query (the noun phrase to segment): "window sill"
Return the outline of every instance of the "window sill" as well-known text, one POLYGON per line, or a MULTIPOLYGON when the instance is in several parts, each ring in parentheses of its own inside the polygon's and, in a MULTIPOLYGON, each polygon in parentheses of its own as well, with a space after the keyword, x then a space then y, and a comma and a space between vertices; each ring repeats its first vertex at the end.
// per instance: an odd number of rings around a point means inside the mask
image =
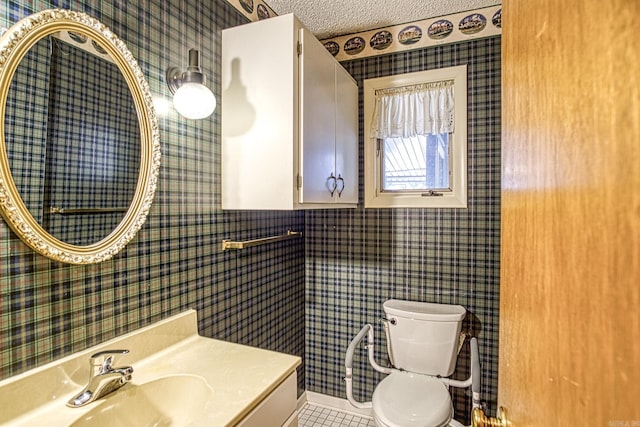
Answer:
POLYGON ((424 197, 419 195, 397 194, 389 194, 365 195, 365 200, 364 202, 365 208, 458 208, 463 209, 467 208, 467 199, 466 194, 450 194, 439 196, 430 196, 424 197))

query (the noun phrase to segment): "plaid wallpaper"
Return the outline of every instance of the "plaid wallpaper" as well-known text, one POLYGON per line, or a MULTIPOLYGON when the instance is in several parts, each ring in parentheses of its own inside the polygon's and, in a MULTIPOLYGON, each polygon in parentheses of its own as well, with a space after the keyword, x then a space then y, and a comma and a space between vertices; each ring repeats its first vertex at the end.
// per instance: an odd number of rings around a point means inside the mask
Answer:
MULTIPOLYGON (((11 376, 190 308, 198 310, 200 333, 207 336, 304 356, 304 239, 296 239, 238 251, 220 251, 222 239, 244 240, 282 234, 288 229, 304 230, 304 214, 300 212, 223 212, 220 207, 220 114, 222 106, 208 120, 185 120, 172 109, 160 117, 162 161, 157 192, 147 222, 130 244, 115 258, 95 265, 75 266, 57 263, 34 253, 0 219, 0 378, 11 376)), ((33 12, 54 7, 63 7, 85 12, 99 19, 123 40, 136 58, 155 96, 171 99, 164 77, 166 67, 176 66, 186 69, 188 48, 198 48, 201 53, 201 65, 213 92, 220 94, 220 33, 223 28, 247 22, 245 18, 224 0, 205 2, 193 0, 145 0, 134 2, 91 0, 42 1, 19 0, 0 2, 0 26, 6 27, 33 12)), ((305 371, 299 369, 299 390, 303 389, 305 371)))
POLYGON ((44 220, 45 228, 54 236, 64 241, 80 245, 92 244, 108 236, 124 217, 124 211, 83 214, 49 214, 49 206, 66 209, 85 208, 123 209, 130 204, 137 184, 140 156, 139 152, 140 130, 133 100, 126 82, 115 64, 51 36, 51 56, 49 102, 49 125, 48 129, 45 179, 44 220))
MULTIPOLYGON (((500 230, 500 76, 501 59, 500 36, 401 53, 350 61, 342 63, 357 81, 360 88, 360 140, 363 141, 362 90, 364 79, 464 64, 468 66, 468 209, 371 209, 308 211, 306 216, 306 338, 307 390, 345 398, 344 359, 349 342, 366 322, 375 325, 377 361, 387 361, 383 330, 378 320, 383 317, 382 302, 392 298, 464 305, 468 313, 462 330, 478 336, 483 370, 482 398, 494 411, 497 397, 500 230)), ((368 365, 363 351, 354 360, 354 395, 361 401, 370 400, 375 386, 383 378, 368 365)), ((453 389, 457 418, 468 423, 464 415, 469 412, 470 401, 463 391, 453 389)), ((469 348, 467 343, 461 352, 455 377, 467 379, 469 372, 469 348)), ((362 145, 360 151, 360 182, 364 183, 363 174, 362 145)))
POLYGON ((21 191, 21 197, 35 219, 42 223, 44 219, 44 208, 43 204, 47 130, 48 116, 50 54, 49 38, 38 41, 26 54, 18 66, 10 87, 6 107, 4 120, 5 130, 5 143, 8 148, 7 154, 15 184, 21 191))
MULTIPOLYGON (((376 320, 382 316, 382 304, 388 297, 463 304, 469 312, 464 328, 479 336, 483 367, 483 399, 495 407, 497 380, 499 270, 500 166, 500 38, 491 38, 347 62, 343 65, 360 83, 366 78, 462 64, 469 65, 469 209, 320 210, 304 212, 223 212, 220 208, 220 106, 208 120, 192 121, 181 118, 174 110, 159 118, 163 156, 158 189, 148 220, 137 236, 116 258, 96 265, 70 266, 54 262, 32 252, 0 220, 0 379, 10 376, 190 308, 198 309, 200 332, 204 335, 305 356, 304 366, 299 370, 299 388, 344 398, 344 356, 348 343, 364 323, 376 323, 377 358, 385 360, 381 330, 376 320), (222 238, 241 240, 280 234, 289 229, 306 231, 303 238, 237 251, 219 251, 222 238)), ((65 7, 83 11, 103 21, 127 44, 141 67, 154 94, 171 99, 163 77, 167 66, 186 67, 188 48, 195 47, 201 50, 201 65, 215 94, 220 94, 220 30, 247 21, 223 0, 204 2, 193 0, 118 2, 94 0, 41 1, 22 0, 0 3, 0 26, 7 26, 30 13, 52 7, 65 7)), ((368 400, 379 379, 361 356, 356 357, 354 391, 361 400, 368 400)), ((468 348, 463 349, 456 376, 464 377, 468 371, 468 348)), ((467 410, 465 393, 456 392, 455 403, 459 414, 467 410)))

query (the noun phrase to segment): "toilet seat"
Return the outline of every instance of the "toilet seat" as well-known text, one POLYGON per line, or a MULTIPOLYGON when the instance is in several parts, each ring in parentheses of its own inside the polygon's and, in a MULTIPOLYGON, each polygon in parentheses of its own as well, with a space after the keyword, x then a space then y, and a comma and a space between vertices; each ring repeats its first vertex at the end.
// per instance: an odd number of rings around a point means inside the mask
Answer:
POLYGON ((450 395, 445 385, 440 381, 432 377, 406 372, 394 372, 381 381, 374 391, 372 403, 375 420, 379 426, 388 427, 440 427, 447 426, 453 417, 453 408, 450 395))

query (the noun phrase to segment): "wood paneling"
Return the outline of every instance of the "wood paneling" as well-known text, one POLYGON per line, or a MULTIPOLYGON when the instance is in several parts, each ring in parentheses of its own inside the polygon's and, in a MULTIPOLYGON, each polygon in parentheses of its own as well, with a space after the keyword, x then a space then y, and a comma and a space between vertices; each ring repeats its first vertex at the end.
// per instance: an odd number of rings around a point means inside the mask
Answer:
POLYGON ((499 403, 509 409, 514 426, 608 426, 617 421, 640 424, 640 183, 640 42, 638 32, 640 3, 636 0, 601 1, 591 0, 541 0, 523 1, 505 0, 503 7, 503 161, 499 403))

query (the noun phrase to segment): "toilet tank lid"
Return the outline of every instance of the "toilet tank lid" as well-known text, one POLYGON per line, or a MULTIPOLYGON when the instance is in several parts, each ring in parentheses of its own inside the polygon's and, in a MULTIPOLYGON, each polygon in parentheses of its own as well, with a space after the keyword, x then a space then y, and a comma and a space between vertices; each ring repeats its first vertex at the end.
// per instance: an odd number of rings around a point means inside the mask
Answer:
POLYGON ((442 304, 422 302, 397 300, 391 300, 384 301, 383 308, 386 314, 401 317, 420 320, 439 321, 460 321, 465 317, 466 313, 465 308, 459 305, 442 304))

